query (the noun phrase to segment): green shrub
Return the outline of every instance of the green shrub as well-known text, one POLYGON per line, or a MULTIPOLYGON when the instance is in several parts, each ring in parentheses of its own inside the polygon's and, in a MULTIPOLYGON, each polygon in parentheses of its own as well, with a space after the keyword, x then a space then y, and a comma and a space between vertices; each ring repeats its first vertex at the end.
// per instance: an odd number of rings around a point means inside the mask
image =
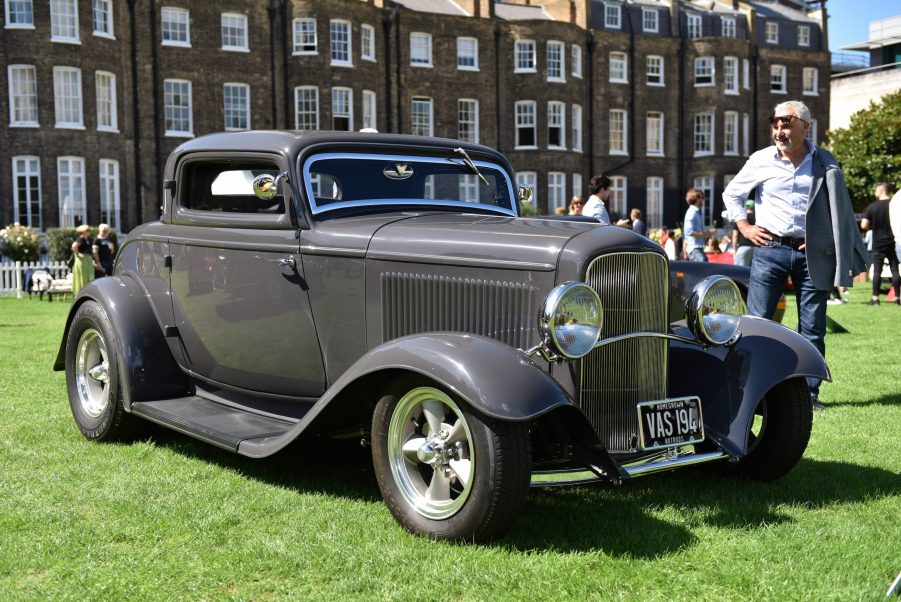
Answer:
POLYGON ((17 222, 0 230, 0 254, 14 261, 28 262, 37 260, 39 253, 40 236, 36 229, 22 225, 17 222))
MULTIPOLYGON (((78 236, 74 227, 68 227, 64 228, 48 228, 45 233, 46 235, 46 248, 52 260, 68 262, 72 255, 71 245, 77 240, 78 236)), ((97 227, 91 227, 88 233, 88 238, 91 242, 97 235, 97 227)), ((117 235, 114 230, 110 230, 108 238, 118 246, 117 235)))

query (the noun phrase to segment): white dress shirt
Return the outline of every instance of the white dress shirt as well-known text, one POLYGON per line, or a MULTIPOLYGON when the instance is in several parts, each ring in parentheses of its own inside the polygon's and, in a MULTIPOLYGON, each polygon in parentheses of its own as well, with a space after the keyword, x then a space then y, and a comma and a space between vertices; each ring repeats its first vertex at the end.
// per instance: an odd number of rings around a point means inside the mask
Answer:
POLYGON ((812 143, 806 141, 809 152, 796 169, 790 159, 779 155, 775 145, 754 153, 725 189, 722 196, 730 221, 746 220, 747 214, 744 205, 752 191, 756 190, 755 224, 778 236, 804 238, 806 229, 806 216, 813 179, 812 158, 817 149, 812 143))
POLYGON ((603 201, 597 196, 593 194, 589 198, 582 210, 582 215, 596 218, 602 225, 610 225, 610 219, 603 201))

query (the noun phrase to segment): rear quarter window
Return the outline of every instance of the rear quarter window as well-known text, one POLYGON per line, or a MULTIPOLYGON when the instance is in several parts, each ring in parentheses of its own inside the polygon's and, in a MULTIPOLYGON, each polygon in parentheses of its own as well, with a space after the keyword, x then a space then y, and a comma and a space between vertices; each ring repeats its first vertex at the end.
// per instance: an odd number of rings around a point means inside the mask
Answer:
POLYGON ((261 200, 254 194, 252 185, 255 178, 263 174, 276 176, 280 171, 273 162, 244 161, 191 161, 184 166, 180 185, 179 203, 181 207, 192 210, 222 213, 257 214, 282 214, 285 210, 285 204, 281 189, 276 197, 270 200, 261 200))

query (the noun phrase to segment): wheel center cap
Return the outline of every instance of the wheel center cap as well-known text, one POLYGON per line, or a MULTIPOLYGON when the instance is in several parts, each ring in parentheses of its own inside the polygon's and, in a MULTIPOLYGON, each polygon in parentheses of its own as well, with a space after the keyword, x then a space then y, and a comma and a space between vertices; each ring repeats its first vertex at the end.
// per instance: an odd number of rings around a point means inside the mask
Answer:
POLYGON ((88 372, 89 376, 96 381, 103 383, 107 382, 109 377, 108 370, 108 364, 104 361, 91 368, 88 372))

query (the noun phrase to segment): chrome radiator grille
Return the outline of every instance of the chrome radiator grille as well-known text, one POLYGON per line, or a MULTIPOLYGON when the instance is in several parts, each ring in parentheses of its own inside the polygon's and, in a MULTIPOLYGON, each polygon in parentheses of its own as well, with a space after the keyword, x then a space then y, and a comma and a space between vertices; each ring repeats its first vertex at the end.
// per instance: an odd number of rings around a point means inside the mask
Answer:
POLYGON ((499 281, 435 275, 388 272, 381 274, 382 334, 384 341, 411 334, 433 331, 448 331, 465 332, 487 336, 517 348, 526 348, 531 345, 537 308, 534 287, 528 283, 499 281))
MULTIPOLYGON (((634 338, 596 349, 581 360, 579 404, 608 450, 625 452, 636 448, 638 431, 636 402, 666 398, 667 391, 667 340, 653 338, 634 338)), ((639 331, 666 332, 668 328, 668 266, 664 257, 653 253, 624 253, 603 255, 592 261, 587 270, 585 282, 597 291, 604 309, 604 320, 601 339, 639 331)))

